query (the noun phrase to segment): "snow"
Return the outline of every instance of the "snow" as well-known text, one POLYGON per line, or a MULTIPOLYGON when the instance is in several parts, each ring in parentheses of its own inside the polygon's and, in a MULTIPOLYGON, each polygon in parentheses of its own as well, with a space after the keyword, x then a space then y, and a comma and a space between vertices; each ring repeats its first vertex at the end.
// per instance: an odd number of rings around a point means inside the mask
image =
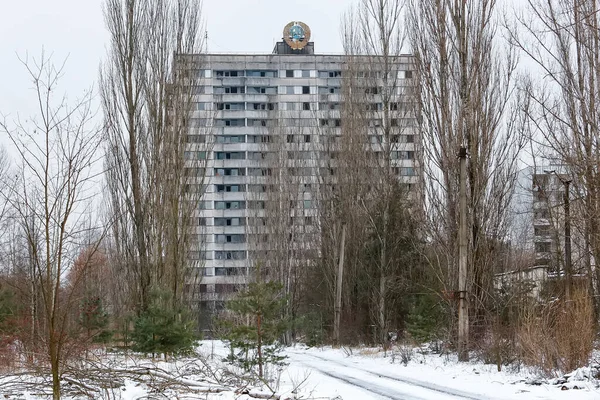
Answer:
MULTIPOLYGON (((589 368, 573 373, 568 384, 557 386, 545 382, 538 386, 527 385, 526 382, 538 377, 531 372, 510 373, 506 371, 498 372, 495 365, 485 365, 477 362, 467 363, 458 363, 455 356, 426 355, 415 353, 411 362, 406 366, 399 363, 391 364, 390 353, 387 357, 376 349, 355 350, 352 355, 347 355, 345 351, 328 348, 318 349, 301 349, 289 350, 291 364, 290 368, 297 368, 298 363, 317 373, 308 384, 316 382, 319 374, 333 373, 346 378, 351 381, 370 382, 374 387, 381 386, 393 388, 389 393, 409 390, 408 394, 420 399, 453 398, 501 399, 600 399, 600 390, 589 379, 591 375, 589 368), (561 390, 563 386, 567 388, 574 386, 584 388, 580 390, 561 390)), ((382 395, 361 393, 360 399, 380 399, 382 395)), ((334 389, 330 389, 329 396, 336 393, 334 389)), ((344 398, 354 398, 338 393, 344 398)), ((356 388, 356 397, 361 389, 356 388)))
MULTIPOLYGON (((405 365, 401 363, 397 350, 384 354, 381 350, 370 348, 351 349, 314 348, 298 345, 286 350, 288 366, 280 370, 268 369, 269 376, 277 378, 270 388, 265 385, 257 385, 240 390, 224 379, 235 375, 236 371, 221 361, 228 351, 224 343, 217 341, 203 341, 198 350, 199 357, 168 361, 154 361, 136 356, 125 358, 122 354, 104 355, 106 363, 113 367, 119 382, 117 386, 110 394, 111 399, 131 400, 151 397, 160 393, 160 398, 174 398, 224 400, 251 400, 255 394, 270 395, 273 389, 282 399, 334 399, 338 400, 405 399, 409 400, 486 399, 494 400, 503 399, 556 399, 583 400, 600 399, 597 377, 600 367, 592 366, 579 369, 563 377, 547 380, 540 379, 534 372, 523 369, 519 372, 502 371, 498 372, 495 365, 485 365, 479 362, 459 363, 453 355, 439 355, 413 351, 411 360, 405 365), (137 378, 127 372, 151 371, 142 378, 137 378), (214 374, 220 379, 213 379, 206 372, 209 365, 214 374), (209 389, 218 393, 200 392, 209 389), (536 385, 527 384, 535 381, 536 385)), ((10 398, 38 400, 29 386, 28 390, 10 398)), ((2 383, 15 378, 5 374, 0 380, 0 394, 4 394, 2 383)), ((83 398, 65 393, 64 399, 76 399, 83 398)), ((91 380, 84 383, 91 386, 91 380)))

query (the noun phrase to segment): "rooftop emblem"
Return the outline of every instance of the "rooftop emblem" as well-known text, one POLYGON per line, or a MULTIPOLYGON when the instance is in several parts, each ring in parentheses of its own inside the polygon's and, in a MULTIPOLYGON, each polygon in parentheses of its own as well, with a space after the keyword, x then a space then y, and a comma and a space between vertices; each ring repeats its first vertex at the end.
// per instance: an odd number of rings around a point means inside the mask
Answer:
POLYGON ((284 27, 283 37, 284 41, 294 50, 300 50, 304 48, 309 41, 311 32, 309 27, 305 23, 297 21, 292 21, 284 27))

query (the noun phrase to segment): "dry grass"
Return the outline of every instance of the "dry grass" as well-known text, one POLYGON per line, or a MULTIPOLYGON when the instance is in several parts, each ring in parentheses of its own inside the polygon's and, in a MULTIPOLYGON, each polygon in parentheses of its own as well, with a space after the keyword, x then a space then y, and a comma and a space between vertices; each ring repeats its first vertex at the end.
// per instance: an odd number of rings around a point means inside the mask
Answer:
POLYGON ((560 300, 530 309, 524 317, 522 322, 517 330, 517 339, 520 355, 525 364, 538 367, 545 373, 550 374, 558 371, 567 372, 587 364, 591 353, 595 336, 595 326, 593 316, 593 305, 591 299, 584 290, 578 290, 573 293, 571 301, 567 302, 560 300))

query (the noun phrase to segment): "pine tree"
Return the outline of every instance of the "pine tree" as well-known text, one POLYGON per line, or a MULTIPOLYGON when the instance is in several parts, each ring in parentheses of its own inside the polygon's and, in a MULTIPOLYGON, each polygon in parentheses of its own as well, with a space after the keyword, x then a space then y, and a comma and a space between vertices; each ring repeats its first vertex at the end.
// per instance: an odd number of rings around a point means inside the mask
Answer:
POLYGON ((150 292, 150 303, 147 309, 136 319, 132 335, 133 349, 142 353, 162 354, 166 357, 170 355, 176 355, 188 353, 192 350, 195 343, 194 322, 185 308, 174 303, 172 296, 167 290, 155 289, 150 292))
POLYGON ((220 321, 226 332, 223 339, 229 341, 231 352, 227 360, 240 365, 249 372, 257 366, 259 378, 264 379, 264 367, 268 365, 283 365, 284 358, 281 354, 282 346, 280 340, 287 328, 288 322, 283 318, 286 299, 282 294, 282 284, 275 282, 254 282, 249 284, 247 289, 239 294, 236 299, 229 301, 226 307, 230 314, 220 321))
POLYGON ((105 312, 101 298, 97 296, 89 296, 84 298, 82 303, 79 322, 82 327, 86 330, 88 338, 93 338, 93 341, 99 343, 105 343, 109 341, 113 333, 106 329, 108 325, 109 321, 108 313, 105 312))

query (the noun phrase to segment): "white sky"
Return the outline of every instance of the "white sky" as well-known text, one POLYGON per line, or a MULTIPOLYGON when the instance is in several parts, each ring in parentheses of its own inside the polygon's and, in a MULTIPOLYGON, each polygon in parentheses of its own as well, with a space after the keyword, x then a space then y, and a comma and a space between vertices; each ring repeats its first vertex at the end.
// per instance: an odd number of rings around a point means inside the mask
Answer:
MULTIPOLYGON (((35 106, 31 84, 16 54, 24 57, 27 53, 38 58, 43 47, 47 53, 53 53, 56 64, 68 57, 62 88, 72 98, 78 97, 83 90, 97 82, 99 64, 105 55, 108 36, 104 26, 102 10, 103 0, 0 0, 0 115, 31 115, 35 106)), ((289 21, 299 20, 309 24, 317 53, 342 52, 339 36, 339 23, 341 15, 355 0, 204 0, 204 17, 209 36, 208 45, 209 52, 255 52, 270 53, 276 40, 281 40, 283 28, 289 21)))

